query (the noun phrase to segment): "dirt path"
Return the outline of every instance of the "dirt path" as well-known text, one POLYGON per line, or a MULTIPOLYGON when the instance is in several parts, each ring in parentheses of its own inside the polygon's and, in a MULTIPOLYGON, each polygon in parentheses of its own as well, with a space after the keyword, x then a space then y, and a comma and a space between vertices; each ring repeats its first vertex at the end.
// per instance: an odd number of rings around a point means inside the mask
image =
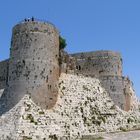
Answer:
POLYGON ((123 132, 115 133, 107 134, 103 135, 104 140, 140 140, 140 130, 136 130, 138 131, 123 132))

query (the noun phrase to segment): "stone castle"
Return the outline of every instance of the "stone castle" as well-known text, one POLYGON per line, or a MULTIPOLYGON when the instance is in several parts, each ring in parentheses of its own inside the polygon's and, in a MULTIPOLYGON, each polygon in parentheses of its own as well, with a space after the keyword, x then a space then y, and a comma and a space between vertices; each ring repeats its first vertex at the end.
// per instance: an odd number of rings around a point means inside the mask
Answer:
POLYGON ((133 107, 133 98, 135 94, 133 88, 132 82, 126 77, 122 76, 122 59, 120 53, 109 51, 86 52, 74 54, 68 54, 63 50, 59 48, 59 33, 55 26, 49 23, 45 23, 32 20, 29 20, 24 22, 17 24, 13 29, 11 45, 10 54, 10 59, 0 62, 0 89, 5 89, 0 100, 0 104, 4 104, 2 112, 7 109, 12 107, 26 94, 30 94, 32 99, 40 106, 44 108, 48 109, 54 106, 57 100, 58 82, 59 76, 61 72, 67 73, 71 73, 79 75, 83 75, 92 77, 96 77, 100 80, 102 85, 106 90, 117 106, 127 111, 133 107))
POLYGON ((120 53, 116 52, 108 51, 84 52, 83 53, 69 54, 60 47, 60 33, 52 23, 38 21, 33 19, 23 21, 13 28, 10 52, 10 58, 4 61, 0 62, 0 139, 5 140, 9 138, 14 140, 25 139, 56 140, 63 138, 60 140, 69 140, 81 138, 84 135, 92 135, 97 132, 113 132, 118 130, 136 128, 138 123, 140 125, 139 111, 131 112, 137 108, 138 108, 138 102, 133 88, 133 84, 128 77, 124 77, 122 74, 122 59, 120 53))

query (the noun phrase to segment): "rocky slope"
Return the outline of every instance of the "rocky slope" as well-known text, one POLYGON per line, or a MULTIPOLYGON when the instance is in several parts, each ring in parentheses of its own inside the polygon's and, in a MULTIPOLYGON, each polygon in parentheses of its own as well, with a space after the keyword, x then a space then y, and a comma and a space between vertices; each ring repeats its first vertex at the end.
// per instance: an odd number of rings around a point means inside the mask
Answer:
POLYGON ((62 74, 60 78, 59 87, 59 93, 58 100, 54 108, 47 110, 43 110, 34 103, 31 99, 29 95, 27 95, 12 109, 5 114, 0 118, 0 139, 3 140, 11 139, 16 140, 26 140, 30 139, 37 140, 55 140, 60 139, 65 140, 82 139, 82 137, 87 136, 93 135, 100 132, 113 132, 122 130, 123 131, 130 129, 136 129, 140 128, 140 113, 138 110, 126 112, 121 110, 116 106, 115 106, 113 102, 108 95, 106 91, 102 88, 99 80, 92 78, 73 75, 67 74, 62 74))

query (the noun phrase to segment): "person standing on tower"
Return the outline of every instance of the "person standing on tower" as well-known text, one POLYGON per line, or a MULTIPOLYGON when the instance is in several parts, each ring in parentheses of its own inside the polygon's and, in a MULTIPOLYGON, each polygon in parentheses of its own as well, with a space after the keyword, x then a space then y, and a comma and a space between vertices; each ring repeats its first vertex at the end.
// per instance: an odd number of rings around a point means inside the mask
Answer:
POLYGON ((34 21, 34 17, 32 17, 31 20, 34 21))

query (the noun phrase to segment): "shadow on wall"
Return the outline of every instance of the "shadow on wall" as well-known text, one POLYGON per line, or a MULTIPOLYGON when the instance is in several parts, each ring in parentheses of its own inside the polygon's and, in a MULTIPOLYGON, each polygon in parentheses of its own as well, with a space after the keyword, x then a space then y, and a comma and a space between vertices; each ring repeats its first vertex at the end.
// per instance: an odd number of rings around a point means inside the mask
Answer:
POLYGON ((15 106, 22 98, 22 96, 19 98, 18 96, 18 100, 13 100, 16 102, 12 102, 13 98, 9 96, 11 95, 7 94, 8 93, 8 89, 5 89, 0 99, 0 116, 1 116, 7 112, 15 106))
POLYGON ((34 94, 31 94, 31 97, 34 102, 35 103, 39 106, 44 109, 52 109, 55 105, 57 101, 58 93, 58 89, 54 90, 56 88, 51 87, 53 86, 50 86, 54 84, 47 85, 49 84, 43 84, 42 86, 37 89, 37 90, 32 93, 34 94))
MULTIPOLYGON (((46 84, 43 85, 33 91, 32 91, 31 95, 29 92, 28 94, 34 102, 35 103, 39 106, 44 109, 52 109, 55 105, 57 101, 58 94, 58 90, 54 90, 52 87, 52 90, 49 86, 50 90, 48 90, 48 85, 46 84)), ((23 93, 21 94, 11 93, 9 89, 10 88, 6 88, 2 94, 2 95, 0 99, 0 116, 1 116, 7 112, 19 103, 23 97, 28 93, 25 92, 20 92, 20 91, 17 93, 23 93)), ((15 88, 16 92, 18 88, 15 88)))

